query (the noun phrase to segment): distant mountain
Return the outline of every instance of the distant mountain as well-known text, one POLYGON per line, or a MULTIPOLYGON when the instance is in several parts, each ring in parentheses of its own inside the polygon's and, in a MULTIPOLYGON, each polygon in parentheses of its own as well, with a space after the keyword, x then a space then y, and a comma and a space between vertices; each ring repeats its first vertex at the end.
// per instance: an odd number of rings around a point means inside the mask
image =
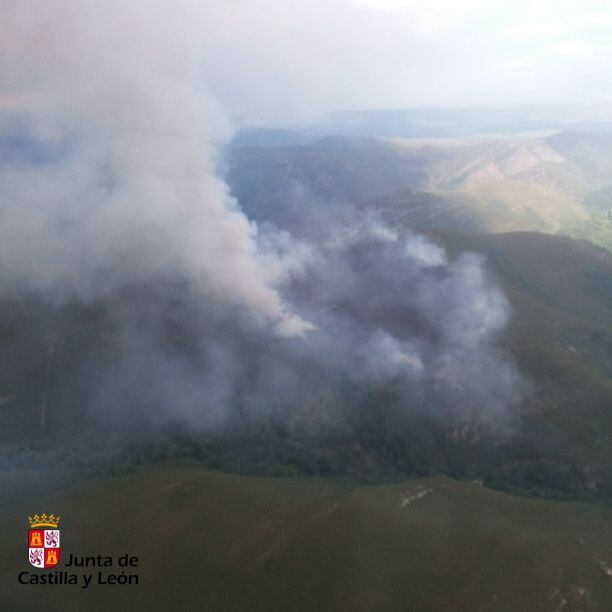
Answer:
POLYGON ((327 218, 346 214, 348 208, 365 203, 386 193, 404 188, 409 185, 424 185, 439 154, 435 151, 431 159, 420 151, 414 152, 393 143, 363 138, 343 137, 329 137, 310 144, 272 147, 236 146, 231 149, 228 160, 227 179, 241 206, 250 218, 259 222, 269 221, 298 233, 306 231, 314 225, 321 226, 327 218))
POLYGON ((315 134, 339 134, 375 137, 400 137, 419 138, 428 137, 443 138, 490 134, 515 134, 529 131, 558 130, 580 128, 595 131, 612 127, 612 104, 590 105, 531 106, 502 108, 420 108, 337 112, 310 126, 309 131, 315 134))
POLYGON ((394 137, 417 138, 459 138, 488 135, 510 135, 528 132, 578 130, 594 134, 612 129, 612 104, 593 105, 543 105, 501 108, 486 107, 446 108, 409 108, 335 112, 309 124, 297 127, 272 129, 264 127, 248 128, 239 131, 234 142, 240 145, 248 144, 262 146, 289 144, 305 144, 332 135, 356 136, 375 138, 394 137))
POLYGON ((281 146, 302 145, 307 144, 317 139, 317 138, 306 134, 297 130, 264 128, 241 129, 232 140, 231 146, 235 147, 254 146, 281 146))
POLYGON ((302 145, 271 147, 233 147, 230 156, 228 180, 245 211, 257 221, 269 221, 299 232, 305 216, 330 214, 339 208, 355 207, 367 209, 397 227, 418 229, 453 228, 487 232, 532 231, 562 233, 592 240, 603 246, 612 246, 605 219, 612 208, 612 132, 568 131, 550 134, 528 134, 447 139, 364 138, 337 136, 302 145))

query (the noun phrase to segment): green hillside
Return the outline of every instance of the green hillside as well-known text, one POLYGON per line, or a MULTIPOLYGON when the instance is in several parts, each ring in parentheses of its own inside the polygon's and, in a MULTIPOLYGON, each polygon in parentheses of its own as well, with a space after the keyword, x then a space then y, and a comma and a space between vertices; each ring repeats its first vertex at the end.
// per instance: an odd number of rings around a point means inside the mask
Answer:
POLYGON ((491 232, 530 231, 565 234, 609 248, 611 239, 606 217, 612 206, 609 189, 612 182, 612 131, 575 131, 455 138, 391 138, 381 139, 341 136, 290 146, 237 146, 230 151, 228 181, 243 207, 251 217, 259 221, 270 221, 299 233, 301 221, 314 214, 321 220, 339 205, 355 205, 375 213, 394 226, 415 229, 454 229, 491 232))
POLYGON ((1 475, 2 491, 0 510, 0 609, 13 611, 40 610, 208 610, 284 612, 301 610, 360 611, 469 611, 604 610, 612 607, 612 509, 603 506, 533 500, 490 491, 475 483, 460 483, 441 477, 383 486, 360 486, 326 480, 268 479, 226 475, 183 465, 166 465, 111 479, 79 479, 76 475, 35 472, 1 475), (17 584, 17 574, 28 568, 25 545, 27 516, 37 511, 61 513, 63 555, 137 555, 140 561, 138 585, 79 587, 17 584))
MULTIPOLYGON (((438 232, 433 236, 453 254, 470 250, 486 255, 489 272, 502 287, 512 306, 511 323, 500 339, 501 345, 515 362, 527 383, 521 404, 511 409, 498 432, 491 432, 479 422, 461 423, 432 419, 402 403, 402 423, 394 417, 399 402, 390 390, 373 388, 368 397, 356 397, 337 378, 316 376, 320 400, 305 397, 300 405, 283 406, 268 419, 258 420, 236 411, 231 429, 224 433, 183 432, 158 446, 137 445, 124 457, 111 459, 109 470, 125 461, 137 464, 166 457, 183 456, 197 457, 205 464, 231 471, 265 474, 338 474, 376 481, 439 473, 468 478, 480 478, 495 487, 549 496, 612 499, 612 341, 612 255, 585 242, 536 233, 468 234, 438 232), (323 436, 303 431, 293 423, 325 420, 339 403, 328 405, 327 400, 344 404, 345 425, 323 436)), ((111 367, 119 349, 112 318, 93 305, 56 310, 26 301, 2 304, 0 331, 3 337, 0 415, 3 421, 0 456, 3 465, 36 465, 50 462, 109 465, 104 448, 89 451, 89 444, 118 436, 112 424, 96 420, 87 403, 97 378, 82 378, 83 363, 89 363, 87 372, 111 367), (25 441, 27 449, 12 446, 25 441), (44 413, 47 425, 40 425, 44 413)), ((140 440, 148 429, 142 413, 153 399, 145 385, 142 397, 133 399, 131 422, 119 421, 140 440)), ((161 299, 154 293, 143 292, 136 301, 116 301, 122 308, 137 312, 143 303, 161 299)), ((189 351, 189 331, 171 321, 169 333, 189 351)))
POLYGON ((569 466, 573 461, 586 473, 597 464, 602 466, 612 461, 612 452, 609 442, 612 431, 612 271, 612 255, 606 250, 566 238, 533 233, 461 235, 446 233, 438 236, 451 251, 472 249, 485 255, 492 271, 512 304, 513 314, 510 325, 503 337, 504 344, 513 354, 520 369, 532 383, 532 390, 522 410, 524 433, 539 449, 569 466))

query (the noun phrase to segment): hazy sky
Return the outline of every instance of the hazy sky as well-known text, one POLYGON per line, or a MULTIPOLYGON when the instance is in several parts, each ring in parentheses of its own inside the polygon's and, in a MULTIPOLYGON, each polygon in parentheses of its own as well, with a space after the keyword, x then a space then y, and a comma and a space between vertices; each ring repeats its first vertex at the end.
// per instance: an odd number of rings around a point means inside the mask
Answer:
POLYGON ((216 5, 208 3, 209 13, 202 31, 206 42, 205 75, 210 88, 233 114, 257 120, 292 119, 332 109, 351 109, 429 105, 458 105, 588 102, 612 102, 612 2, 606 0, 362 0, 226 0, 216 5))
MULTIPOLYGON (((138 17, 136 0, 127 0, 120 11, 143 23, 134 28, 134 46, 149 49, 162 30, 164 42, 173 37, 174 47, 202 45, 202 86, 217 98, 231 118, 267 123, 309 118, 330 110, 416 106, 491 105, 612 101, 612 2, 608 0, 178 0, 148 0, 147 7, 167 6, 166 17, 159 19, 160 11, 151 10, 138 17)), ((40 11, 68 38, 76 35, 74 21, 59 23, 69 0, 50 0, 46 3, 0 0, 0 15, 21 12, 25 21, 41 21, 40 11), (23 5, 35 7, 29 14, 23 5)), ((4 75, 11 61, 0 43, 0 107, 19 106, 24 96, 4 75)), ((44 59, 44 35, 35 41, 44 59)), ((110 19, 115 2, 104 8, 110 19)), ((115 52, 114 61, 120 64, 120 54, 115 52)), ((85 7, 96 4, 83 0, 85 7)), ((95 32, 95 23, 86 29, 95 32)))

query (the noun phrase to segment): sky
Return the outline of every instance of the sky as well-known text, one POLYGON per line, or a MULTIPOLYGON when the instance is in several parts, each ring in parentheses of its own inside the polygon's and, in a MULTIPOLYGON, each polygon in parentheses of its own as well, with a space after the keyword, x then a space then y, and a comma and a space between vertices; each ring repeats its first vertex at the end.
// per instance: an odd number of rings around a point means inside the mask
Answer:
POLYGON ((612 82, 609 71, 612 59, 612 5, 609 1, 525 0, 234 0, 212 7, 202 33, 205 38, 204 75, 209 87, 234 117, 263 123, 312 117, 331 110, 410 107, 415 106, 458 106, 612 102, 612 82))
MULTIPOLYGON (((200 44, 202 88, 218 100, 233 124, 280 124, 313 119, 331 111, 430 106, 500 106, 530 104, 612 102, 612 80, 608 69, 612 62, 612 3, 608 0, 317 0, 181 0, 170 4, 175 15, 158 18, 154 9, 135 30, 135 44, 150 48, 150 39, 167 29, 164 41, 174 38, 174 46, 200 44)), ((7 78, 0 78, 0 109, 23 105, 27 94, 7 78)), ((63 12, 64 0, 44 4, 49 20, 63 12)), ((4 9, 15 12, 13 0, 3 0, 4 9)), ((129 13, 134 0, 122 10, 129 13)), ((69 36, 70 22, 64 32, 69 36)))

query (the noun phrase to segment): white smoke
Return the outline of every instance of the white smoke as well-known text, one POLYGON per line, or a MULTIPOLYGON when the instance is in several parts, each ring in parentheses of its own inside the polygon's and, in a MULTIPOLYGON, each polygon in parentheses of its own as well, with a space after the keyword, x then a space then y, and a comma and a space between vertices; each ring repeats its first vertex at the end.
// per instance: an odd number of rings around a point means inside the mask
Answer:
MULTIPOLYGON (((0 165, 0 256, 3 287, 42 291, 56 299, 90 299, 123 284, 181 277, 207 298, 247 305, 263 321, 269 321, 285 334, 301 334, 309 324, 288 313, 275 287, 283 275, 282 264, 267 265, 258 252, 256 228, 243 214, 216 173, 216 147, 230 132, 221 109, 203 90, 199 68, 201 50, 199 28, 205 13, 197 2, 90 0, 4 0, 0 6, 0 74, 4 75, 1 93, 23 99, 21 118, 39 141, 54 150, 57 158, 43 167, 0 165)), ((4 121, 16 120, 12 113, 4 121)))
MULTIPOLYGON (((63 410, 66 402, 100 409, 94 413, 130 415, 138 404, 148 415, 184 416, 199 423, 221 422, 234 405, 250 408, 249 414, 264 413, 272 408, 299 410, 313 393, 338 394, 347 387, 352 397, 384 384, 401 387, 404 404, 418 410, 448 404, 465 414, 478 411, 499 414, 514 401, 520 383, 513 367, 495 347, 510 314, 505 300, 486 277, 483 260, 469 254, 450 262, 444 250, 419 235, 401 239, 382 224, 367 224, 352 206, 330 205, 325 215, 306 190, 298 190, 297 226, 261 234, 245 216, 217 172, 217 149, 230 131, 223 112, 203 88, 200 67, 203 17, 208 3, 132 0, 126 3, 115 0, 4 0, 0 5, 0 99, 20 100, 20 114, 11 106, 0 115, 0 130, 22 130, 33 150, 0 161, 0 299, 34 293, 58 304, 104 304, 106 322, 92 318, 77 359, 71 343, 55 328, 57 354, 63 351, 67 374, 58 382, 55 401, 63 410), (115 348, 102 356, 95 345, 101 336, 115 348), (313 244, 298 246, 289 232, 313 244), (304 338, 295 338, 314 326, 318 327, 304 338)), ((329 412, 345 410, 343 397, 326 405, 329 412)), ((66 314, 66 330, 76 323, 66 314)))

